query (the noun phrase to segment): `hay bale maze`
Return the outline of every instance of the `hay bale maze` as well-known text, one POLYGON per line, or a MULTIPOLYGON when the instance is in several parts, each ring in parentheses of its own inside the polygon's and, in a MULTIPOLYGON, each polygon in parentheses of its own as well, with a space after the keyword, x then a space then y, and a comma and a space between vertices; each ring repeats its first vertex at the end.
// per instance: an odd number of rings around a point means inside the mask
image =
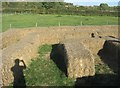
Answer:
MULTIPOLYGON (((97 59, 96 58, 97 54, 99 51, 103 46, 106 39, 98 36, 111 36, 118 37, 118 26, 111 25, 107 26, 75 26, 57 27, 48 27, 28 28, 24 28, 24 30, 20 29, 12 29, 2 33, 2 43, 0 43, 0 48, 2 52, 0 52, 1 55, 2 53, 2 68, 0 69, 2 73, 2 78, 3 84, 1 85, 7 86, 11 83, 12 83, 14 78, 11 71, 11 67, 15 64, 14 61, 16 59, 23 59, 27 66, 31 63, 31 59, 32 59, 38 56, 38 47, 44 44, 49 44, 53 45, 53 47, 57 48, 52 50, 56 52, 52 53, 51 51, 51 57, 55 55, 57 52, 62 59, 62 61, 60 61, 56 58, 57 59, 52 61, 58 61, 56 64, 60 69, 66 73, 68 77, 72 77, 74 78, 88 76, 92 76, 95 74, 95 70, 94 65, 98 64, 96 63, 97 59), (59 62, 63 63, 62 64, 62 69, 59 65, 59 62), (94 37, 91 37, 91 33, 94 33, 94 37)), ((111 51, 112 53, 112 49, 107 51, 111 51)), ((108 48, 108 50, 110 46, 111 47, 110 45, 108 48)))

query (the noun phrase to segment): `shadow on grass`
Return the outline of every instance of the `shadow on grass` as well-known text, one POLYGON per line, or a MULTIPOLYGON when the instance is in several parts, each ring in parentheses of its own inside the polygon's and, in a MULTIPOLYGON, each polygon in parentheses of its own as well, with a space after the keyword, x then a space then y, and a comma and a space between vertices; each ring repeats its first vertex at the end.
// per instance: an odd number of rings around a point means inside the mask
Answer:
POLYGON ((89 77, 77 78, 76 80, 75 87, 80 86, 119 86, 119 82, 120 84, 118 77, 118 75, 108 74, 97 74, 94 76, 89 77))
POLYGON ((66 62, 67 58, 65 51, 64 46, 63 44, 55 44, 53 45, 52 46, 52 50, 50 56, 50 57, 61 71, 67 76, 67 60, 66 62))

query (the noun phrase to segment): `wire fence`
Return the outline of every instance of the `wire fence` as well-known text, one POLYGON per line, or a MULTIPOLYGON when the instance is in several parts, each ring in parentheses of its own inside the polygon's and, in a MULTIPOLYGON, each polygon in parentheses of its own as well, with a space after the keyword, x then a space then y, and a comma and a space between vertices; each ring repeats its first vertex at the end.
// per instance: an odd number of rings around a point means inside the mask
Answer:
MULTIPOLYGON (((33 24, 32 25, 26 26, 26 25, 20 25, 20 24, 15 25, 12 23, 9 24, 9 29, 12 29, 12 28, 27 28, 27 27, 50 27, 50 26, 57 26, 60 27, 60 26, 96 26, 100 24, 86 24, 85 22, 82 21, 80 21, 80 24, 69 24, 69 25, 65 24, 61 22, 56 23, 55 25, 51 25, 46 23, 46 24, 42 25, 37 22, 33 24), (17 26, 18 25, 18 26, 17 26)), ((111 25, 111 23, 109 21, 106 21, 106 24, 105 23, 103 25, 111 25)), ((114 25, 116 25, 114 24, 114 25)), ((102 25, 102 24, 101 24, 102 25)))

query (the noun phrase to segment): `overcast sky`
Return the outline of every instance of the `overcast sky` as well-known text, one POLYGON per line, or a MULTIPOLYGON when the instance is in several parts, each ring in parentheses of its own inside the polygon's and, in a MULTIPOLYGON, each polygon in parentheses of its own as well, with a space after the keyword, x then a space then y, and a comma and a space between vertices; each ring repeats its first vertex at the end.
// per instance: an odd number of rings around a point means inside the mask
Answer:
MULTIPOLYGON (((118 4, 119 0, 64 0, 65 2, 69 2, 74 4, 75 5, 80 5, 87 6, 100 5, 100 3, 106 3, 110 6, 118 6, 118 4)), ((120 3, 119 2, 119 4, 120 4, 120 3)))

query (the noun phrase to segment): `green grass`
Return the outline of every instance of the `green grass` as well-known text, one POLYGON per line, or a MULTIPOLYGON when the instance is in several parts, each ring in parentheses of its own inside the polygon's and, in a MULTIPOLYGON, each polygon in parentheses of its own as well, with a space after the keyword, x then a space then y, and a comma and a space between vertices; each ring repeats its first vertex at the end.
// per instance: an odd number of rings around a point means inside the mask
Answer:
POLYGON ((31 14, 25 14, 21 15, 23 14, 16 15, 12 14, 14 15, 6 14, 8 15, 3 14, 2 19, 2 24, 3 22, 2 27, 3 31, 5 31, 10 28, 10 23, 13 29, 14 28, 22 28, 31 27, 35 27, 36 23, 36 21, 39 27, 43 27, 46 26, 44 27, 53 26, 58 26, 59 24, 60 21, 60 25, 63 26, 80 26, 82 21, 82 25, 117 25, 118 23, 118 19, 117 17, 105 16, 86 16, 70 15, 47 15, 31 14))
POLYGON ((56 65, 50 58, 46 58, 45 55, 46 54, 51 51, 52 47, 51 45, 46 45, 48 44, 41 46, 39 49, 39 57, 35 60, 33 60, 29 67, 24 71, 25 75, 26 83, 27 86, 73 86, 74 84, 74 80, 66 77, 64 73, 58 69, 56 65))
POLYGON ((95 65, 96 74, 115 74, 112 69, 109 68, 108 65, 107 65, 104 63, 100 64, 95 65))

